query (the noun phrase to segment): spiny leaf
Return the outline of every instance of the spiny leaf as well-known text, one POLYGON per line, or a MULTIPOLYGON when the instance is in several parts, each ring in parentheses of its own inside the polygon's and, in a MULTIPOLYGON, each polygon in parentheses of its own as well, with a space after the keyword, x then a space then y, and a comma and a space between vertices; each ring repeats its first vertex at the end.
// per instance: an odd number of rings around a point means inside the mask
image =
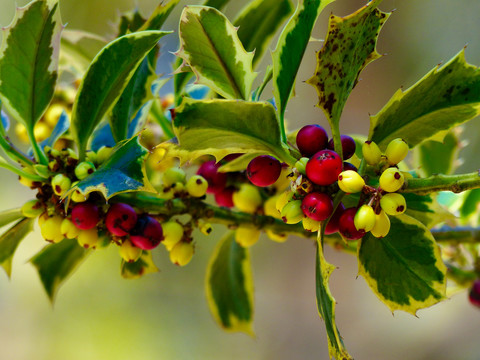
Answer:
POLYGON ((207 267, 206 282, 206 294, 209 307, 217 323, 225 330, 231 332, 244 332, 250 335, 254 335, 252 327, 253 317, 253 281, 250 262, 249 250, 236 243, 233 232, 229 232, 217 245, 207 267))
POLYGON ((465 59, 464 48, 456 56, 443 66, 438 66, 428 73, 414 85, 405 91, 398 90, 380 112, 370 119, 371 124, 370 128, 369 139, 375 141, 383 150, 393 138, 403 138, 411 148, 415 146, 437 134, 474 118, 480 114, 480 69, 467 63, 465 59))
POLYGON ((436 174, 452 174, 455 169, 457 156, 459 149, 460 141, 454 131, 449 131, 442 141, 429 140, 425 141, 414 149, 414 155, 420 167, 419 170, 423 177, 427 177, 436 174))
POLYGON ((407 209, 405 214, 408 215, 424 224, 429 229, 442 222, 455 219, 455 216, 439 204, 437 200, 437 195, 433 194, 427 195, 419 195, 412 193, 402 193, 407 203, 407 209))
POLYGON ((170 0, 167 4, 161 3, 158 5, 149 18, 140 28, 139 31, 150 30, 160 30, 164 23, 180 0, 170 0))
POLYGON ((182 58, 190 67, 197 77, 197 82, 206 85, 222 96, 229 99, 249 99, 252 84, 256 74, 252 69, 253 53, 247 53, 239 39, 235 28, 222 13, 213 8, 198 6, 186 6, 182 13, 179 30, 180 40, 180 48, 176 55, 182 58))
MULTIPOLYGON (((0 265, 4 268, 9 278, 11 275, 11 267, 14 254, 19 244, 24 238, 29 233, 33 230, 33 223, 34 219, 24 218, 15 224, 3 234, 0 237, 0 265)), ((4 212, 0 214, 1 226, 5 225, 18 218, 18 211, 12 211, 4 212)))
POLYGON ((369 233, 361 239, 358 252, 359 266, 359 274, 363 276, 377 297, 389 307, 391 311, 402 310, 415 315, 418 310, 431 306, 445 299, 446 289, 446 269, 441 257, 440 251, 430 231, 417 220, 404 214, 397 216, 390 216, 391 228, 387 236, 383 238, 376 238, 369 233))

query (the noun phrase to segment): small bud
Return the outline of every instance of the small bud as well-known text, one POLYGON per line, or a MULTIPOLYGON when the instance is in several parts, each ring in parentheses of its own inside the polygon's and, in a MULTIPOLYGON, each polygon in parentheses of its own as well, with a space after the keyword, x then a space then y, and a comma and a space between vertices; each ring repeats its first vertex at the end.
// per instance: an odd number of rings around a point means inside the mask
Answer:
POLYGON ((383 196, 380 201, 381 208, 389 215, 400 215, 406 211, 406 203, 405 199, 401 194, 397 193, 390 193, 383 196))
POLYGON ((294 224, 298 223, 302 220, 304 216, 302 208, 302 201, 300 200, 294 200, 289 202, 282 208, 281 215, 283 221, 288 224, 294 224))
POLYGON ((208 187, 208 182, 202 176, 198 175, 192 175, 194 176, 190 177, 186 184, 186 189, 190 196, 197 197, 201 197, 205 195, 207 191, 208 187))
POLYGON ((143 251, 143 250, 133 245, 130 240, 126 239, 119 248, 119 252, 121 257, 127 262, 132 263, 137 261, 140 257, 143 251))
POLYGON ((354 218, 354 224, 357 230, 365 233, 371 231, 375 225, 375 219, 376 221, 375 213, 372 207, 368 205, 362 205, 358 210, 354 218))
POLYGON ((93 163, 88 161, 85 161, 78 164, 75 169, 75 175, 79 180, 83 180, 84 179, 94 172, 95 172, 95 167, 93 163))
POLYGON ((400 138, 396 138, 389 143, 385 152, 389 165, 396 165, 406 157, 409 149, 408 145, 404 140, 400 138))
POLYGON ((259 191, 257 187, 253 185, 249 184, 242 184, 239 190, 233 193, 233 202, 235 206, 241 211, 249 213, 254 213, 262 203, 262 199, 259 191))
POLYGON ((71 186, 71 181, 69 178, 62 174, 57 174, 52 180, 51 185, 55 194, 59 196, 62 196, 65 192, 69 190, 71 186))
POLYGON ((338 184, 341 190, 347 193, 356 193, 362 191, 363 187, 365 186, 365 182, 363 178, 356 172, 352 170, 346 170, 339 174, 338 179, 338 184))
POLYGON ((186 175, 183 169, 182 169, 178 167, 172 167, 165 171, 162 178, 163 182, 164 185, 168 187, 178 182, 183 183, 185 183, 186 175))
POLYGON ((184 232, 183 226, 175 221, 169 221, 162 224, 163 234, 164 238, 163 243, 167 250, 169 251, 182 239, 184 232))
POLYGON ((188 264, 192 258, 194 253, 194 248, 193 243, 181 241, 175 245, 170 252, 170 259, 173 264, 180 266, 184 266, 188 264))
POLYGON ((398 190, 403 186, 404 182, 404 177, 401 171, 396 168, 389 168, 384 171, 380 177, 379 181, 381 189, 388 192, 394 192, 398 190))
POLYGON ((258 240, 260 236, 260 230, 256 228, 250 227, 245 227, 241 226, 236 230, 235 235, 235 239, 237 243, 243 247, 249 247, 255 244, 258 240))
POLYGON ((96 228, 91 228, 93 229, 85 230, 79 230, 79 233, 77 237, 77 242, 78 240, 79 245, 86 249, 90 248, 95 249, 99 243, 99 239, 98 232, 96 228))
POLYGON ((375 215, 375 224, 371 231, 372 235, 378 238, 382 238, 386 236, 389 232, 390 228, 390 221, 388 216, 383 209, 380 213, 375 215))
POLYGON ((38 216, 43 213, 44 209, 41 202, 36 199, 34 199, 27 202, 22 206, 21 211, 23 215, 24 216, 28 218, 34 218, 38 216))
POLYGON ((362 146, 362 150, 363 156, 368 165, 374 166, 378 164, 380 161, 382 153, 381 152, 378 146, 375 142, 371 141, 366 141, 362 146))

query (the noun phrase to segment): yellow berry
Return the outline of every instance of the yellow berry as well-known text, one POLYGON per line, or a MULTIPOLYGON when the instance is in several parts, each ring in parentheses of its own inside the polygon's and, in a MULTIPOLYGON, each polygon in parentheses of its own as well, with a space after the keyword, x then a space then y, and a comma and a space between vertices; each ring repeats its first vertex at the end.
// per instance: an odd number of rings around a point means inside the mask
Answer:
POLYGON ((182 239, 184 232, 183 226, 175 221, 169 221, 162 224, 163 233, 164 239, 162 243, 166 248, 169 251, 182 239))
POLYGON ((287 234, 279 233, 273 231, 269 229, 268 229, 265 231, 267 236, 272 240, 279 243, 283 243, 284 242, 288 239, 288 235, 287 234))
POLYGON ((294 224, 298 223, 303 220, 304 214, 301 208, 302 202, 301 200, 294 200, 289 202, 282 208, 281 215, 283 221, 288 224, 294 224))
POLYGON ((199 175, 192 175, 194 176, 190 177, 186 184, 186 189, 189 194, 190 195, 194 197, 201 197, 205 195, 207 191, 208 185, 208 181, 207 183, 206 179, 199 175))
POLYGON ((17 123, 15 127, 15 132, 20 141, 21 141, 28 144, 29 140, 26 128, 25 127, 23 124, 17 123))
POLYGON ((78 235, 80 230, 78 229, 70 219, 66 218, 62 221, 60 228, 60 230, 62 234, 65 238, 72 239, 76 238, 78 235))
POLYGON ((365 233, 371 231, 375 225, 375 219, 376 221, 375 213, 372 207, 368 205, 362 205, 357 211, 354 218, 354 223, 355 227, 358 231, 365 232, 365 233))
POLYGON ((263 203, 264 211, 265 215, 280 219, 281 219, 280 212, 277 210, 276 205, 277 200, 280 195, 275 195, 266 200, 264 204, 263 203))
POLYGON ((207 222, 202 222, 204 223, 200 224, 199 228, 202 233, 206 235, 210 235, 213 229, 212 228, 211 224, 207 222))
POLYGON ((232 199, 235 206, 240 210, 244 212, 250 213, 254 213, 262 203, 262 199, 259 191, 257 187, 253 185, 249 184, 242 184, 239 190, 233 193, 232 199))
POLYGON ((34 127, 34 135, 35 139, 39 142, 45 140, 50 134, 52 129, 49 125, 44 122, 37 122, 37 123, 34 127))
POLYGON ((95 166, 92 162, 88 161, 84 161, 82 162, 81 162, 76 166, 74 171, 77 178, 77 179, 82 180, 84 179, 94 172, 95 172, 95 166))
POLYGON ((341 190, 347 193, 356 193, 362 191, 365 185, 365 180, 355 171, 351 170, 347 170, 340 173, 338 177, 338 184, 341 190))
POLYGON ((397 193, 390 193, 383 196, 380 201, 381 208, 389 215, 400 215, 406 211, 406 203, 405 199, 401 194, 397 193))
POLYGON ((59 196, 62 196, 66 191, 70 189, 71 185, 71 181, 69 178, 62 174, 57 174, 52 180, 51 185, 55 194, 59 196))
POLYGON ((236 230, 235 235, 235 239, 237 243, 243 247, 249 247, 255 244, 258 240, 260 236, 260 230, 256 228, 252 227, 247 227, 241 226, 236 230))
POLYGON ((293 196, 294 195, 292 191, 288 190, 282 193, 283 194, 278 195, 275 206, 278 212, 281 212, 285 205, 291 200, 292 200, 293 196))
POLYGON ((189 242, 180 241, 171 249, 170 254, 170 259, 173 264, 180 266, 184 266, 188 264, 192 258, 194 253, 194 248, 193 243, 189 242))
POLYGON ((164 172, 162 177, 163 183, 167 187, 172 185, 178 182, 183 183, 185 182, 186 175, 183 169, 182 169, 178 167, 172 167, 164 172))
POLYGON ((282 169, 279 177, 276 181, 272 186, 278 191, 282 191, 283 190, 289 186, 291 181, 290 177, 288 176, 291 172, 291 169, 287 167, 282 167, 282 169))
POLYGON ((55 215, 45 220, 41 226, 41 234, 44 239, 52 242, 57 243, 63 240, 65 238, 61 232, 61 224, 64 218, 58 215, 55 215))
POLYGON ((388 215, 382 210, 379 214, 375 215, 376 220, 375 221, 375 226, 372 228, 371 233, 374 237, 380 238, 384 237, 389 233, 390 227, 390 221, 388 215))
POLYGON ((27 202, 22 206, 21 211, 23 215, 24 216, 28 218, 34 218, 38 216, 43 213, 44 209, 41 203, 41 202, 36 199, 34 199, 27 202))
POLYGON ((379 181, 381 189, 387 192, 394 192, 398 190, 403 186, 404 182, 404 177, 401 171, 396 168, 389 168, 384 171, 380 177, 379 181))
POLYGON ((77 242, 78 240, 79 245, 87 249, 90 248, 95 249, 99 243, 100 238, 99 238, 97 230, 95 226, 94 228, 86 230, 79 230, 79 233, 77 237, 77 242))
POLYGON ((57 103, 58 104, 53 104, 49 107, 45 113, 44 118, 45 122, 52 128, 56 125, 64 109, 65 108, 61 105, 57 103))
POLYGON ((362 149, 363 157, 368 165, 373 165, 371 166, 377 165, 380 161, 382 153, 381 152, 378 146, 375 142, 371 141, 367 141, 362 145, 362 149))
POLYGON ((303 217, 302 222, 304 229, 310 232, 315 232, 319 230, 320 230, 321 224, 321 222, 319 221, 314 220, 308 217, 303 217))
POLYGON ((140 257, 142 253, 143 250, 133 245, 130 240, 126 239, 119 248, 119 252, 121 257, 127 262, 131 263, 137 261, 140 257))
POLYGON ((396 138, 389 143, 385 152, 389 165, 396 165, 406 157, 409 149, 408 145, 404 140, 400 138, 396 138))

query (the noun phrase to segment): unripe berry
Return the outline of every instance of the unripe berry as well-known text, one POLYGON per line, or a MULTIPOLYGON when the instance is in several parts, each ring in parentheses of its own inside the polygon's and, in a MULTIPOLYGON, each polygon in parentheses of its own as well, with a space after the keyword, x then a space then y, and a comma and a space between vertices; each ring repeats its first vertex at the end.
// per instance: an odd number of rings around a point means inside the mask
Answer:
POLYGON ((281 243, 285 242, 288 238, 288 235, 286 234, 281 233, 277 233, 269 229, 268 229, 266 230, 265 231, 266 235, 272 240, 276 242, 281 243))
POLYGON ((233 195, 235 191, 235 187, 229 186, 218 192, 214 195, 216 203, 220 206, 230 208, 234 206, 233 197, 233 195))
POLYGON ((201 197, 205 195, 207 191, 208 187, 208 183, 202 176, 198 175, 193 175, 195 176, 190 177, 186 184, 186 189, 190 196, 197 197, 201 197))
POLYGON ((113 148, 104 146, 97 151, 96 163, 97 165, 101 165, 102 164, 111 156, 113 148))
POLYGON ((294 193, 291 191, 288 190, 278 195, 275 205, 278 212, 280 213, 286 204, 291 200, 292 200, 294 193))
POLYGON ((46 211, 44 212, 39 216, 37 222, 38 220, 38 225, 41 227, 45 222, 48 218, 49 219, 48 213, 46 211))
POLYGON ((372 141, 367 141, 362 145, 362 149, 363 157, 368 165, 374 166, 378 164, 380 162, 382 154, 380 149, 376 143, 372 141))
POLYGON ((406 211, 406 203, 405 199, 401 194, 397 193, 390 193, 382 196, 380 203, 382 209, 389 215, 400 215, 406 211))
POLYGON ((260 230, 256 228, 250 227, 245 227, 241 226, 236 230, 235 235, 235 239, 237 243, 243 247, 249 247, 255 244, 258 240, 260 236, 260 230))
POLYGON ((64 218, 61 224, 60 229, 61 232, 64 237, 69 239, 73 239, 77 237, 80 231, 69 218, 64 218))
POLYGON ((137 261, 140 257, 143 251, 143 250, 133 245, 130 240, 126 239, 119 248, 119 252, 121 257, 127 262, 132 263, 137 261))
POLYGON ((276 182, 280 175, 282 167, 280 162, 272 156, 266 155, 261 155, 251 160, 248 165, 246 171, 246 175, 250 182, 257 186, 262 187, 270 186, 276 182))
POLYGON ((62 196, 66 191, 70 189, 71 185, 71 181, 69 178, 62 174, 57 174, 52 180, 51 185, 55 194, 59 196, 62 196))
MULTIPOLYGON (((356 148, 356 144, 353 138, 347 135, 341 135, 341 141, 342 147, 343 159, 346 160, 351 158, 355 152, 356 148)), ((328 149, 333 150, 335 150, 334 146, 334 142, 333 138, 329 141, 328 145, 328 149)))
POLYGON ((381 189, 388 192, 394 192, 398 190, 403 186, 404 182, 404 177, 401 171, 396 168, 387 168, 381 175, 379 181, 381 189))
POLYGON ((194 247, 193 243, 189 242, 185 242, 181 241, 174 246, 170 252, 170 259, 173 264, 180 266, 184 266, 188 264, 192 258, 194 253, 194 247))
POLYGON ((302 157, 296 162, 294 166, 300 174, 305 175, 306 175, 306 165, 309 160, 310 159, 306 157, 302 157))
POLYGON ((302 209, 302 201, 300 200, 293 200, 289 202, 282 208, 281 215, 283 221, 288 224, 294 224, 298 223, 303 220, 304 215, 302 209))
POLYGON ((327 133, 324 128, 315 124, 307 125, 301 128, 297 134, 296 139, 296 144, 302 155, 306 157, 310 157, 317 152, 326 148, 328 141, 328 137, 327 133))
POLYGON ((478 278, 473 284, 470 290, 469 295, 469 300, 471 304, 477 307, 480 307, 480 281, 478 278))
POLYGON ((325 235, 329 235, 335 233, 339 231, 339 224, 340 218, 343 213, 345 210, 345 206, 341 203, 340 203, 335 210, 334 214, 332 216, 328 222, 325 228, 325 235))
POLYGON ((92 229, 84 230, 79 230, 79 233, 77 237, 77 242, 78 240, 79 245, 86 249, 95 249, 99 243, 100 238, 99 238, 97 229, 95 228, 90 228, 92 229))
MULTIPOLYGON (((23 185, 27 187, 32 188, 35 184, 36 182, 30 179, 26 178, 22 176, 19 176, 19 182, 23 185)), ((35 172, 33 169, 29 167, 26 167, 22 169, 23 172, 31 174, 35 174, 35 172)))
POLYGON ((356 193, 362 191, 365 185, 365 180, 356 172, 351 170, 347 170, 340 173, 338 177, 338 184, 341 190, 347 193, 356 193))
POLYGON ((163 232, 161 224, 154 218, 148 215, 141 215, 138 219, 134 229, 132 229, 130 239, 134 245, 144 250, 149 250, 153 249, 158 246, 163 239, 163 232))
POLYGON ((276 195, 269 198, 265 201, 263 206, 265 215, 280 219, 281 219, 280 212, 277 210, 276 205, 277 200, 280 195, 276 195))
POLYGON ((110 206, 105 218, 105 224, 108 231, 112 234, 118 236, 125 236, 133 229, 136 224, 138 218, 136 213, 134 209, 130 205, 122 203, 117 203, 110 206))
POLYGON ((220 164, 216 164, 215 161, 211 160, 204 163, 200 166, 196 174, 199 175, 206 179, 208 183, 208 187, 207 192, 214 194, 224 189, 226 185, 227 179, 227 173, 218 172, 218 168, 220 167, 220 164))
POLYGON ((43 213, 44 209, 41 202, 36 199, 32 199, 24 204, 23 205, 21 209, 22 215, 28 218, 34 218, 38 216, 43 213))
POLYGON ((390 165, 396 165, 406 157, 409 149, 408 145, 404 140, 400 138, 396 138, 389 143, 386 149, 385 154, 390 165))
POLYGON ((337 181, 337 176, 342 172, 343 163, 337 153, 331 150, 323 150, 316 153, 307 163, 306 168, 306 172, 309 179, 314 183, 318 185, 326 186, 331 184, 337 181))
POLYGON ((175 221, 169 221, 162 224, 164 239, 162 242, 165 247, 169 251, 182 239, 184 232, 183 226, 175 221))
POLYGON ((61 224, 64 218, 58 215, 55 215, 45 220, 41 227, 41 234, 44 239, 52 242, 57 243, 63 240, 65 238, 61 232, 61 224))
MULTIPOLYGON (((84 195, 77 189, 76 189, 72 191, 71 196, 71 200, 77 203, 85 202, 88 198, 88 195, 84 195)), ((75 183, 71 185, 73 186, 72 187, 76 185, 76 183, 75 183)))
POLYGON ((390 228, 390 221, 388 216, 383 209, 380 213, 375 215, 376 219, 375 221, 375 225, 371 231, 372 235, 378 238, 382 238, 386 236, 389 232, 390 228))
POLYGON ((95 167, 93 163, 89 161, 84 161, 80 163, 75 167, 75 175, 79 180, 83 180, 84 179, 94 172, 95 172, 95 167))
POLYGON ((333 202, 329 195, 324 193, 316 192, 309 193, 303 200, 301 207, 304 215, 314 220, 319 221, 323 221, 327 219, 331 215, 333 211, 333 202))
POLYGON ((344 238, 348 240, 356 240, 361 238, 366 234, 357 230, 354 223, 354 219, 358 209, 352 207, 345 210, 342 214, 339 220, 339 231, 344 238))
POLYGON ((376 221, 375 213, 372 207, 368 205, 364 204, 357 211, 354 218, 354 224, 357 230, 364 233, 371 231, 375 225, 375 219, 376 221))
POLYGON ((314 220, 309 217, 304 217, 302 220, 302 224, 305 230, 309 231, 310 232, 315 232, 319 230, 320 230, 321 224, 321 222, 319 221, 314 220))
POLYGON ((168 187, 178 182, 183 183, 185 182, 186 176, 184 170, 178 167, 172 167, 167 170, 163 173, 162 180, 164 185, 168 187))
POLYGON ((84 202, 85 203, 79 203, 75 205, 72 209, 71 218, 76 227, 82 230, 88 230, 94 228, 99 221, 100 220, 98 207, 92 203, 88 203, 84 202))
POLYGON ((86 158, 87 162, 89 162, 93 164, 97 163, 97 153, 93 151, 90 150, 86 152, 86 158))
POLYGON ((233 197, 232 197, 234 205, 240 210, 244 212, 250 213, 254 213, 262 203, 262 199, 258 188, 252 185, 248 184, 242 184, 239 190, 233 193, 233 197))

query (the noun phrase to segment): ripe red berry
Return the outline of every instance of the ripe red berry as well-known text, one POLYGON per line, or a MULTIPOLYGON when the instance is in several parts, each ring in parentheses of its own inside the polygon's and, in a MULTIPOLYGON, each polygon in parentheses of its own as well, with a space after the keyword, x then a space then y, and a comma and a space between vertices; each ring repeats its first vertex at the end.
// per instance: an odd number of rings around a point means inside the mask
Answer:
POLYGON ((249 180, 255 185, 260 187, 264 187, 269 186, 276 182, 280 175, 282 167, 280 161, 272 156, 266 155, 258 156, 249 162, 246 170, 246 174, 249 180))
POLYGON ((218 205, 221 206, 230 208, 234 206, 233 199, 233 193, 234 193, 236 189, 234 187, 230 186, 216 193, 215 194, 215 200, 218 205))
POLYGON ((143 215, 138 218, 137 223, 131 232, 130 239, 135 246, 144 250, 149 250, 153 249, 158 246, 163 239, 163 230, 161 224, 154 218, 148 215, 143 215))
MULTIPOLYGON (((346 160, 350 158, 354 155, 356 148, 356 144, 353 138, 347 135, 341 135, 342 150, 343 154, 343 159, 346 160)), ((333 150, 334 150, 334 143, 333 138, 329 141, 328 145, 328 149, 333 150)))
POLYGON ((327 133, 324 128, 318 125, 313 124, 302 127, 297 134, 296 139, 296 143, 302 155, 306 157, 310 157, 317 152, 326 148, 328 141, 328 137, 327 133))
POLYGON ((220 164, 216 164, 214 160, 212 160, 204 163, 200 166, 196 174, 199 175, 206 179, 209 185, 208 186, 207 192, 214 194, 224 189, 227 181, 227 173, 218 172, 218 168, 220 167, 220 164))
POLYGON ((345 206, 341 202, 337 207, 334 213, 327 224, 325 230, 325 234, 327 235, 335 233, 339 231, 339 224, 340 218, 343 213, 345 210, 345 206))
POLYGON ((337 181, 338 176, 342 171, 343 162, 342 161, 337 153, 331 150, 323 150, 318 152, 307 162, 306 169, 306 173, 308 178, 314 183, 318 185, 326 186, 331 184, 337 181))
POLYGON ((118 203, 112 205, 107 212, 105 220, 105 224, 109 232, 117 236, 124 236, 128 234, 134 227, 137 221, 137 215, 134 209, 130 205, 122 203, 118 203))
POLYGON ((333 202, 329 195, 324 193, 316 192, 312 192, 307 195, 302 201, 301 207, 304 214, 310 218, 317 221, 323 221, 327 219, 331 215, 333 211, 333 202))
POLYGON ((366 234, 357 230, 354 223, 354 219, 357 212, 357 208, 352 207, 345 210, 340 217, 339 222, 339 230, 343 237, 344 237, 348 240, 356 240, 361 238, 366 234))
POLYGON ((79 203, 75 205, 72 209, 71 217, 74 224, 77 228, 84 230, 88 230, 94 228, 99 221, 99 210, 97 206, 91 203, 83 202, 84 203, 79 203))
POLYGON ((475 281, 469 293, 469 300, 471 304, 475 306, 480 307, 480 279, 479 279, 475 281))

